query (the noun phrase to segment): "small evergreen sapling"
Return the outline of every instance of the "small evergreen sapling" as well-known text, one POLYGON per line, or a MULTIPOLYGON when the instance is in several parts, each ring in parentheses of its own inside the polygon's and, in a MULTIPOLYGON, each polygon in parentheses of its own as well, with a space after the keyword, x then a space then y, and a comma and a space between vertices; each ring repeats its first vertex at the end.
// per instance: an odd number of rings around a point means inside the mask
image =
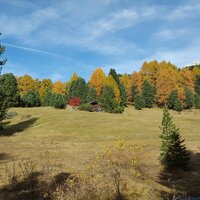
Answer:
POLYGON ((160 128, 162 132, 160 136, 161 140, 162 138, 161 145, 161 150, 160 159, 161 163, 167 167, 178 168, 183 168, 188 165, 190 157, 189 158, 189 153, 183 143, 184 141, 181 137, 179 132, 180 132, 173 122, 169 112, 167 108, 165 107, 163 111, 163 114, 162 125, 160 128))

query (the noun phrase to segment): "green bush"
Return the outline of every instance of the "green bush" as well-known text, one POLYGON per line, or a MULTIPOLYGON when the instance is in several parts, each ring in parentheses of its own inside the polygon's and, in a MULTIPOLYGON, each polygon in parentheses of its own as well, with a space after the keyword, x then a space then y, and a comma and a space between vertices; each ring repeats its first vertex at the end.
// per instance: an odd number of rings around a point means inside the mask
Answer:
POLYGON ((120 114, 124 112, 124 107, 122 106, 119 106, 115 107, 112 111, 112 113, 116 113, 120 114))
POLYGON ((200 96, 197 94, 195 94, 194 97, 194 106, 196 109, 200 109, 200 96))
POLYGON ((39 107, 41 105, 39 93, 34 91, 29 91, 22 97, 21 101, 21 105, 25 107, 39 107))
POLYGON ((90 104, 86 103, 87 104, 83 104, 79 106, 79 110, 83 111, 87 111, 92 112, 92 106, 90 104))
POLYGON ((50 104, 52 106, 55 108, 61 109, 65 109, 66 105, 66 101, 64 96, 61 94, 52 94, 50 104))

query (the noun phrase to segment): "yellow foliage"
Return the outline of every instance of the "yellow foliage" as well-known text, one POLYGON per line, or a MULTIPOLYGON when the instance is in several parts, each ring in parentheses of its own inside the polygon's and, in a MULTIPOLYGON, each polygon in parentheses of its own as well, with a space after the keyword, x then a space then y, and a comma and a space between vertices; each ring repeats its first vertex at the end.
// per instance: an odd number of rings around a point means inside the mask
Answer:
POLYGON ((139 71, 139 73, 134 71, 131 75, 130 78, 131 82, 131 86, 132 85, 136 86, 137 89, 140 93, 142 86, 143 82, 143 78, 141 73, 139 71))
POLYGON ((64 96, 65 92, 65 84, 60 81, 58 81, 54 83, 52 90, 53 93, 63 94, 64 96))
POLYGON ((118 85, 114 78, 113 79, 112 75, 110 75, 106 78, 105 85, 106 86, 111 86, 113 88, 115 96, 115 100, 119 103, 121 99, 120 96, 120 91, 118 87, 118 85))
POLYGON ((129 75, 125 73, 126 74, 123 74, 120 78, 121 83, 125 86, 128 96, 128 100, 131 100, 131 85, 132 87, 131 82, 129 75))
POLYGON ((105 84, 106 79, 106 75, 105 74, 101 68, 97 68, 93 73, 90 78, 89 84, 95 88, 97 96, 99 96, 100 95, 103 88, 105 84))

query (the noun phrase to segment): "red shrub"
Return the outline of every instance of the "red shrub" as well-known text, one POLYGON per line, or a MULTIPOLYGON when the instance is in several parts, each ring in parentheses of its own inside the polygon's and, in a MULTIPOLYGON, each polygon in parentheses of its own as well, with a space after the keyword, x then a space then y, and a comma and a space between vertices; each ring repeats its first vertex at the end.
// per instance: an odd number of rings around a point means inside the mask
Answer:
POLYGON ((73 106, 80 106, 81 102, 81 101, 78 97, 74 97, 72 98, 68 101, 68 105, 73 106))

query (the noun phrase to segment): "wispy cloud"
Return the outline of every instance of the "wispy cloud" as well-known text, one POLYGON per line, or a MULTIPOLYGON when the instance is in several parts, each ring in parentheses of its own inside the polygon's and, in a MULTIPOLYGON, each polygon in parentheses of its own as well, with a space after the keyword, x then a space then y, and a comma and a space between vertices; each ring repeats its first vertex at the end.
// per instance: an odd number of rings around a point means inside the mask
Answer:
POLYGON ((37 49, 30 48, 22 46, 14 45, 15 44, 1 43, 4 45, 10 47, 21 49, 26 51, 30 51, 40 53, 42 53, 54 56, 60 56, 60 55, 50 52, 37 49))

